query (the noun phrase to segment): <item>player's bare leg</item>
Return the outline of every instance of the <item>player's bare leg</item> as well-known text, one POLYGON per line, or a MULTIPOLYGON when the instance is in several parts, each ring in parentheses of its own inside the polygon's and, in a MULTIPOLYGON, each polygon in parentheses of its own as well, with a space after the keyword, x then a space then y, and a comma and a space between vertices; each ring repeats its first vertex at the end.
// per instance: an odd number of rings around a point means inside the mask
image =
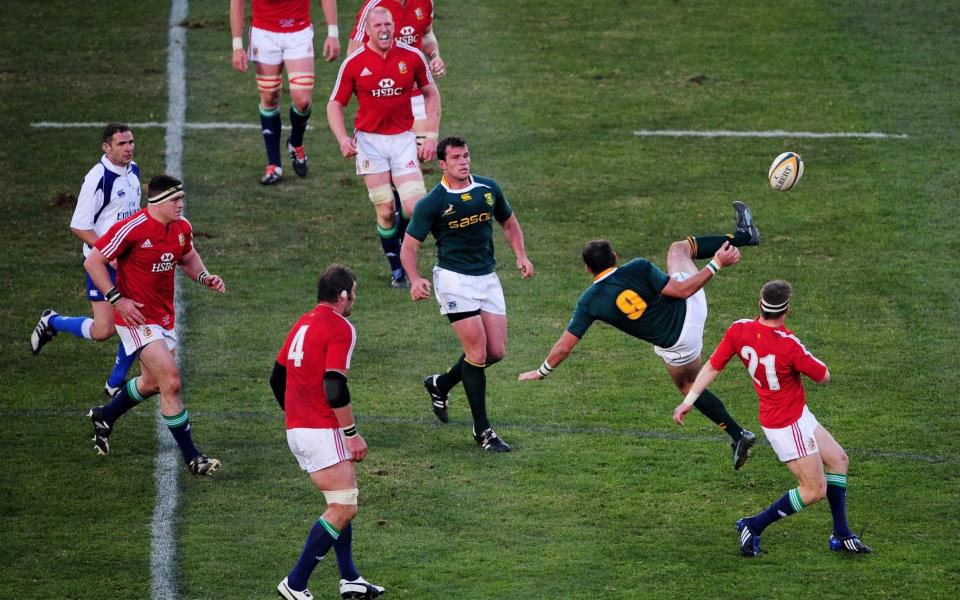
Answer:
POLYGON ((108 301, 96 301, 91 303, 94 321, 90 331, 91 336, 94 340, 101 341, 108 339, 116 333, 114 308, 108 301))
POLYGON ((456 321, 451 324, 461 343, 465 354, 461 380, 471 411, 474 423, 473 430, 475 441, 485 450, 496 452, 509 452, 510 448, 494 431, 490 425, 486 410, 486 383, 485 370, 489 358, 488 351, 489 344, 486 322, 491 324, 490 332, 493 336, 494 349, 501 352, 497 359, 502 358, 506 336, 506 319, 489 319, 498 315, 480 314, 456 321))
POLYGON ((486 365, 490 366, 498 362, 503 359, 506 353, 507 337, 507 316, 481 311, 480 315, 482 320, 486 339, 486 365))
POLYGON ((288 76, 291 100, 290 116, 291 132, 286 145, 296 174, 301 177, 306 177, 308 170, 308 161, 305 150, 304 135, 312 109, 312 99, 315 77, 315 67, 312 57, 285 60, 285 66, 288 76))

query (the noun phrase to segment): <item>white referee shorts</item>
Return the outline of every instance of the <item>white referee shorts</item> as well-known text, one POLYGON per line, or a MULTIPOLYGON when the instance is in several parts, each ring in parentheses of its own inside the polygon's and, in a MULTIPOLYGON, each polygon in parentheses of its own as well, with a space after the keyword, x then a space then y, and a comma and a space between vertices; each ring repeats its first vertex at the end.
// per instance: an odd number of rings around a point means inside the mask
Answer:
POLYGON ((764 433, 781 462, 785 462, 810 455, 819 453, 819 449, 815 436, 815 432, 819 424, 816 418, 805 405, 799 419, 791 425, 783 428, 771 428, 762 427, 764 433))
POLYGON ((117 325, 116 330, 124 346, 124 350, 128 355, 132 355, 147 345, 151 343, 164 340, 169 351, 174 351, 177 347, 177 337, 174 329, 165 329, 158 325, 143 325, 135 326, 117 325))
MULTIPOLYGON (((654 352, 670 366, 683 366, 696 360, 702 352, 704 327, 708 313, 706 295, 702 289, 686 299, 686 313, 684 323, 679 337, 675 344, 669 348, 654 347, 654 352)), ((683 281, 691 276, 684 272, 678 272, 671 277, 678 281, 683 281)))
POLYGON ((416 137, 412 131, 396 134, 386 135, 357 131, 355 135, 356 159, 356 174, 361 175, 389 172, 396 176, 419 172, 420 168, 417 152, 416 137))
POLYGON ((286 430, 288 446, 303 470, 309 473, 315 472, 353 458, 352 454, 347 448, 342 432, 337 428, 295 428, 286 430))
POLYGON ((315 57, 313 48, 314 32, 313 27, 311 26, 302 30, 289 33, 274 32, 252 27, 250 32, 249 55, 249 60, 269 65, 280 65, 286 60, 315 57))
POLYGON ((473 276, 458 273, 435 266, 433 270, 433 287, 436 299, 439 305, 441 315, 475 311, 479 310, 493 314, 506 315, 506 306, 501 284, 496 272, 480 276, 473 276))

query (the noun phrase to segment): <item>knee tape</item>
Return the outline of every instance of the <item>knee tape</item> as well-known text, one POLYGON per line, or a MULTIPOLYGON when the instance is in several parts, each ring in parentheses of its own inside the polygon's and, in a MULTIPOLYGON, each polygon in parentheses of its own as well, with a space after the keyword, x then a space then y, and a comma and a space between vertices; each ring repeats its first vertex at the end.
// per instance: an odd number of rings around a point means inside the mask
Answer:
POLYGON ((368 194, 371 201, 374 205, 377 205, 394 201, 393 191, 389 184, 385 184, 383 185, 368 189, 368 194))
POLYGON ((351 489, 332 491, 323 490, 322 492, 328 505, 333 503, 340 504, 357 506, 358 490, 356 487, 351 489))
POLYGON ((280 74, 274 75, 257 75, 256 80, 258 90, 263 93, 272 93, 280 90, 282 83, 282 78, 280 74))
POLYGON ((288 72, 288 78, 290 90, 313 90, 315 79, 315 74, 308 72, 288 72))
POLYGON ((401 183, 396 187, 401 201, 402 202, 414 197, 419 198, 427 194, 422 180, 413 180, 401 183))

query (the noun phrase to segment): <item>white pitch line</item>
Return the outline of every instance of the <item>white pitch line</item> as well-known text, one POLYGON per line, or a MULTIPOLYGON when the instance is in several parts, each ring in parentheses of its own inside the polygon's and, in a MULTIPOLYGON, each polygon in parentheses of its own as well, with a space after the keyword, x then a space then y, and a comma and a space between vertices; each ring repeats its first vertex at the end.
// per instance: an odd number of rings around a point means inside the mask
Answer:
POLYGON ((778 138, 782 137, 823 139, 828 138, 854 138, 877 139, 905 139, 909 136, 905 134, 876 132, 817 132, 776 130, 760 131, 744 131, 722 130, 707 131, 701 130, 635 130, 632 135, 639 137, 690 137, 713 138, 729 137, 738 138, 778 138))
MULTIPOLYGON (((179 449, 165 423, 158 403, 155 415, 155 427, 158 445, 158 451, 155 461, 155 478, 156 496, 151 525, 151 557, 150 561, 151 583, 151 596, 153 600, 177 600, 176 524, 179 500, 179 485, 178 478, 181 470, 179 449)), ((183 134, 186 110, 185 56, 186 48, 186 29, 179 25, 188 15, 188 0, 172 0, 169 24, 168 53, 168 110, 165 140, 165 169, 168 174, 181 177, 182 169, 183 134)), ((179 284, 175 290, 176 335, 178 339, 183 340, 182 330, 183 314, 179 284)))

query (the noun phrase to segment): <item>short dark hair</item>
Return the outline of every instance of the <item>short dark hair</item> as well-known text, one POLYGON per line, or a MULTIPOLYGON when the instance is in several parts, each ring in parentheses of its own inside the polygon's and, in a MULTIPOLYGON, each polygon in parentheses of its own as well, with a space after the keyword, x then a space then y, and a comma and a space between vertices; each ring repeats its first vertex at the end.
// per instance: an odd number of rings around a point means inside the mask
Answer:
POLYGON ((457 136, 449 136, 444 138, 438 143, 437 150, 437 154, 438 160, 445 160, 447 147, 463 148, 467 147, 467 143, 464 138, 457 136))
POLYGON ((170 188, 178 185, 182 185, 182 181, 168 174, 162 174, 154 177, 148 182, 148 197, 153 197, 170 188))
POLYGON ((338 264, 332 264, 320 275, 317 286, 317 298, 318 302, 336 302, 344 291, 348 296, 352 294, 353 287, 356 281, 356 277, 351 269, 345 266, 338 264))
POLYGON ((588 242, 584 248, 582 255, 583 262, 592 273, 597 274, 616 265, 617 257, 610 241, 602 239, 588 242))
POLYGON ((789 308, 789 302, 793 294, 793 289, 790 283, 784 280, 773 280, 764 284, 761 290, 761 299, 762 303, 772 306, 784 306, 781 310, 771 312, 765 309, 761 305, 761 317, 768 320, 773 320, 782 316, 789 308))
POLYGON ((128 125, 119 123, 109 123, 104 128, 102 132, 102 143, 110 143, 114 134, 117 133, 121 133, 130 131, 130 127, 128 125))

